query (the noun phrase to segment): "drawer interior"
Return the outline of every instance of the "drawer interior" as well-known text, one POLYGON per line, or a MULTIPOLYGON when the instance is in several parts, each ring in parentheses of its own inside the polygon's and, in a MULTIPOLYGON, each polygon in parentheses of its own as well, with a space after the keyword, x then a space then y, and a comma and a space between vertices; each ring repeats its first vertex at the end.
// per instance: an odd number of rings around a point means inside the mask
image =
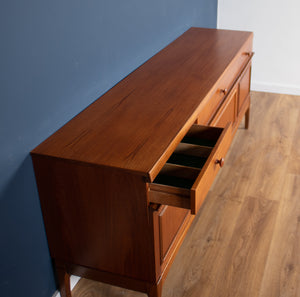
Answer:
POLYGON ((200 170, 196 169, 197 168, 190 167, 174 164, 166 163, 166 164, 156 178, 153 183, 161 184, 171 186, 189 189, 191 188, 195 180, 199 174, 200 170))
POLYGON ((223 130, 222 128, 212 128, 208 126, 194 125, 192 125, 192 126, 181 142, 184 143, 188 143, 206 147, 211 147, 211 148, 215 146, 223 130))
POLYGON ((232 125, 229 123, 225 128, 221 128, 208 126, 193 125, 174 151, 152 183, 150 183, 148 192, 149 196, 149 202, 189 209, 191 210, 191 214, 196 214, 204 200, 207 193, 219 170, 223 166, 225 155, 229 148, 232 138, 232 125))
POLYGON ((196 125, 193 125, 192 127, 177 147, 153 182, 153 184, 157 184, 186 189, 191 189, 195 181, 196 180, 210 155, 220 136, 223 131, 223 128, 214 128, 196 125))

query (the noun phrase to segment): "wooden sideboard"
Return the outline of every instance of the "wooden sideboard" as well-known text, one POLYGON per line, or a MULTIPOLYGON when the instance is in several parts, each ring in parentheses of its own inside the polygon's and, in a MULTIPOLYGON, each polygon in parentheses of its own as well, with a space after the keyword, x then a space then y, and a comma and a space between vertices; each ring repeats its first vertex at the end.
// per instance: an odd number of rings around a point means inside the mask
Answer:
POLYGON ((197 213, 217 173, 222 166, 233 137, 243 117, 247 128, 249 123, 252 44, 253 34, 249 32, 196 28, 192 28, 146 62, 71 120, 31 152, 51 256, 55 262, 62 297, 71 296, 69 280, 71 274, 146 293, 152 297, 161 296, 162 283, 194 217, 197 213))

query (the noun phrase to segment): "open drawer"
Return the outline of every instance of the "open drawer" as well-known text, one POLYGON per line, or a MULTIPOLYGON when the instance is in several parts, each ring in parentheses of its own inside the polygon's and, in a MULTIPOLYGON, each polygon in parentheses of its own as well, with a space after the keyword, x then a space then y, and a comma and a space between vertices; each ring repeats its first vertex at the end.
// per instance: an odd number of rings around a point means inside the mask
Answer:
POLYGON ((228 124, 225 128, 220 128, 197 125, 193 125, 168 160, 153 182, 149 184, 149 202, 156 203, 190 209, 192 214, 196 214, 204 200, 207 193, 214 180, 215 176, 223 165, 225 156, 230 146, 232 139, 232 125, 228 124))

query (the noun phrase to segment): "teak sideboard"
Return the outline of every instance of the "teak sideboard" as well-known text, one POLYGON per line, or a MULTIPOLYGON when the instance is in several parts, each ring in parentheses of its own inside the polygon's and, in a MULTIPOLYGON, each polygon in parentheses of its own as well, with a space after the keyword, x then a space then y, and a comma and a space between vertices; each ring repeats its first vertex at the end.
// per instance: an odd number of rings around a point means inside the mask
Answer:
POLYGON ((195 215, 201 206, 218 171, 224 164, 224 159, 241 120, 245 115, 245 125, 248 129, 250 104, 250 83, 253 34, 249 32, 196 28, 191 28, 129 75, 80 113, 31 152, 50 251, 55 264, 62 297, 71 296, 69 278, 71 274, 146 293, 152 297, 161 297, 162 284, 174 258, 195 215))

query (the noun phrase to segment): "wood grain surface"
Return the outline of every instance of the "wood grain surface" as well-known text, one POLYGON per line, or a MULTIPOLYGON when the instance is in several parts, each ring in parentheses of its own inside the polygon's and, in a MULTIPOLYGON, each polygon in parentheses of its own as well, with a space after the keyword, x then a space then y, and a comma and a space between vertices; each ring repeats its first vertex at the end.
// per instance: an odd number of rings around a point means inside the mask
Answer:
POLYGON ((252 33, 211 29, 192 28, 125 78, 41 144, 31 153, 72 160, 78 162, 84 162, 96 165, 113 167, 141 174, 148 177, 152 181, 181 139, 195 121, 202 107, 201 103, 209 98, 212 92, 218 91, 216 87, 219 81, 225 76, 233 79, 250 58, 243 52, 252 46, 252 33))
MULTIPOLYGON (((169 297, 276 297, 300 297, 300 289, 300 158, 300 97, 253 92, 251 110, 251 126, 249 130, 239 129, 226 161, 226 166, 222 169, 192 225, 164 283, 162 297, 169 297)), ((82 279, 72 292, 72 297, 115 297, 119 296, 130 297, 147 296, 144 294, 82 279)))
POLYGON ((35 170, 40 173, 36 175, 39 186, 39 194, 44 198, 40 200, 43 212, 51 257, 66 263, 77 264, 86 267, 90 267, 110 273, 144 281, 152 282, 156 281, 156 269, 154 259, 152 229, 148 215, 147 190, 146 184, 141 176, 128 174, 112 169, 103 170, 101 167, 85 166, 81 164, 70 162, 65 162, 59 159, 42 158, 41 160, 35 159, 34 164, 35 170))

